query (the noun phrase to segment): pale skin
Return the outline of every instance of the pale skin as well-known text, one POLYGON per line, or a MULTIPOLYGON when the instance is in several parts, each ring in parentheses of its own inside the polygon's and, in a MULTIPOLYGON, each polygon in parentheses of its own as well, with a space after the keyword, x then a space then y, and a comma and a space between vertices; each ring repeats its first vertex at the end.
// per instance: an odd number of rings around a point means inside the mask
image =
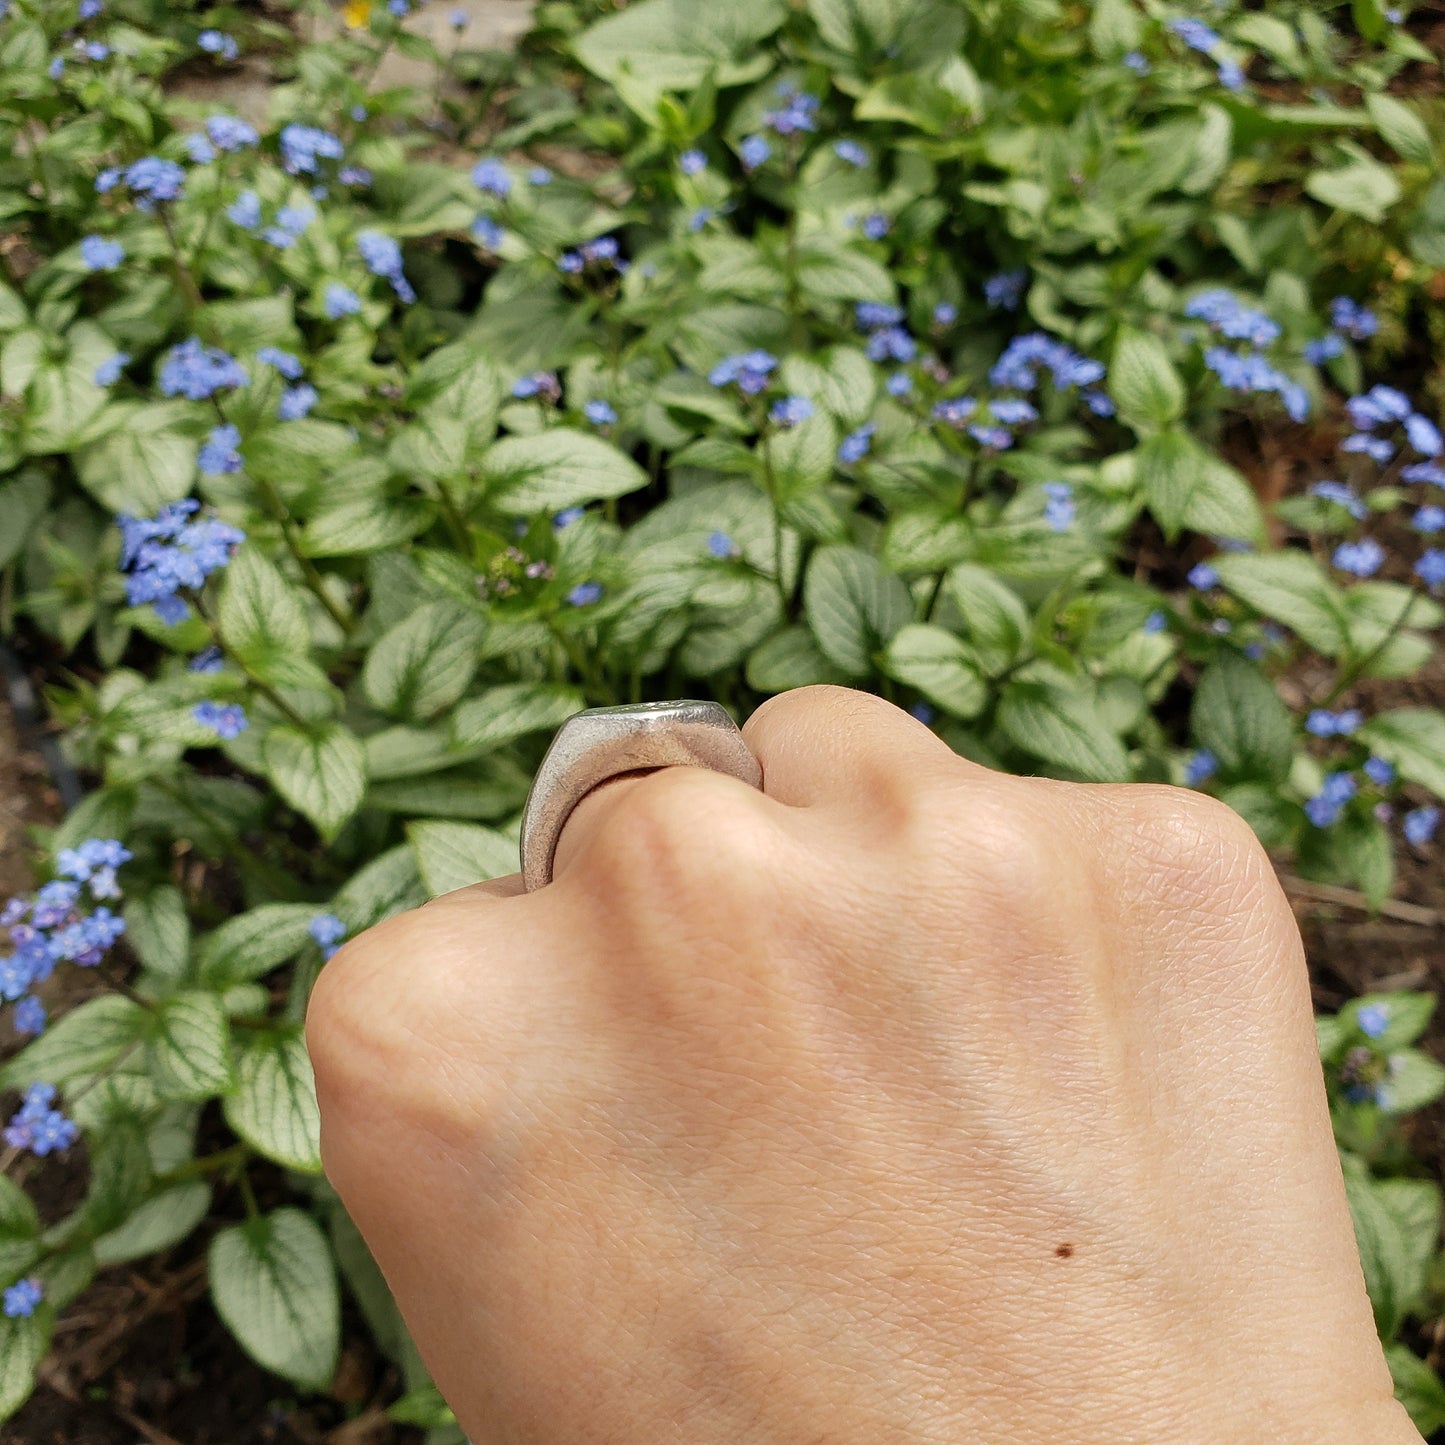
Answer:
POLYGON ((1265 855, 1236 814, 1187 790, 1009 778, 960 759, 922 725, 877 697, 812 687, 771 700, 744 727, 765 774, 764 793, 715 773, 681 767, 612 782, 587 797, 564 828, 553 883, 526 895, 515 878, 461 890, 348 943, 321 974, 308 1017, 328 1175, 369 1243, 438 1384, 476 1445, 1038 1445, 1420 1443, 1391 1389, 1355 1250, 1317 1057, 1301 938, 1265 855))

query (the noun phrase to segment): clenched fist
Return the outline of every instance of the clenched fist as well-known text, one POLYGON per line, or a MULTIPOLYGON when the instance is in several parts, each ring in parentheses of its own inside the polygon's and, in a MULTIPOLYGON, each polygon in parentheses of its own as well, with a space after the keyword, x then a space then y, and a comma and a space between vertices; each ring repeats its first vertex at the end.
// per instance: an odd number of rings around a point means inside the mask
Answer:
POLYGON ((1299 935, 1265 856, 1244 823, 1217 802, 1164 786, 1088 786, 999 775, 963 760, 903 711, 865 694, 811 687, 768 702, 744 730, 764 769, 765 793, 715 773, 682 767, 615 781, 589 795, 564 828, 553 884, 526 895, 515 878, 460 891, 359 936, 323 970, 308 1017, 328 1173, 375 1254, 438 1384, 477 1445, 848 1445, 1064 1442, 1068 1445, 1416 1442, 1376 1341, 1331 1134, 1299 935))

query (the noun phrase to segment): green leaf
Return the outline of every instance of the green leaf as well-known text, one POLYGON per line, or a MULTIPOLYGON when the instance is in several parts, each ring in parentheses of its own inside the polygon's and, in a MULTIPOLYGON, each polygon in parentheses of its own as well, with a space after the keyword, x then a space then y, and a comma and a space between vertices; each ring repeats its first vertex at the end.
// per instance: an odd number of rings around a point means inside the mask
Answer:
POLYGON ((480 468, 487 479, 489 501, 505 511, 523 514, 547 510, 555 511, 596 500, 619 496, 647 485, 648 477, 641 467, 603 440, 563 426, 534 435, 507 437, 491 446, 481 459, 480 468))
POLYGON ((1345 647, 1348 634, 1342 594, 1312 557, 1300 550, 1282 550, 1264 553, 1241 553, 1222 555, 1211 560, 1225 587, 1264 615, 1294 630, 1305 641, 1328 656, 1337 656, 1345 647))
POLYGON ((416 497, 391 498, 377 492, 346 498, 318 512, 307 521, 300 538, 300 550, 307 557, 336 557, 378 552, 394 548, 425 530, 434 519, 435 509, 431 501, 416 497))
POLYGON ((477 825, 442 821, 423 820, 408 824, 407 834, 416 858, 418 871, 430 895, 435 897, 478 882, 515 873, 519 867, 518 845, 514 840, 495 830, 477 825))
POLYGON ((426 1429, 434 1429, 456 1425, 456 1418, 435 1386, 430 1383, 410 1392, 395 1402, 387 1411, 387 1417, 395 1423, 414 1426, 426 1429))
POLYGON ((53 1320, 53 1311, 43 1306, 34 1316, 16 1318, 0 1315, 0 1422, 10 1418, 28 1398, 34 1388, 36 1371, 47 1352, 53 1320))
POLYGON ((1360 736, 1377 754, 1393 764, 1402 776, 1427 788, 1438 797, 1445 799, 1445 713, 1431 708, 1402 708, 1378 714, 1361 728, 1360 736))
POLYGON ((1405 1312, 1421 1293, 1423 1282, 1408 1235, 1405 1220, 1391 1209, 1389 1198, 1371 1178, 1346 1175, 1345 1187, 1367 1287, 1381 1340, 1393 1339, 1405 1312))
POLYGON ((361 869, 332 899, 332 910, 344 920, 353 934, 407 909, 419 906, 426 901, 426 893, 418 875, 412 850, 403 843, 384 853, 361 869))
POLYGON ((37 1080, 60 1086, 80 1077, 102 1071, 143 1036, 147 1011, 128 998, 117 994, 101 994, 86 1000, 69 1011, 0 1068, 0 1087, 22 1089, 37 1080))
POLYGON ((807 296, 820 301, 849 301, 869 300, 891 302, 896 294, 892 277, 883 265, 834 234, 820 231, 805 237, 797 247, 797 270, 799 285, 807 296))
POLYGON ((184 901, 178 889, 170 885, 163 885, 144 895, 128 898, 123 909, 127 941, 147 969, 171 979, 183 977, 189 963, 190 945, 190 925, 184 901))
POLYGON ((83 1216, 90 1231, 105 1232, 117 1227, 138 1207, 151 1185, 152 1171, 144 1132, 134 1117, 123 1116, 106 1119, 103 1129, 92 1129, 87 1139, 90 1157, 89 1184, 83 1216))
POLYGON ((887 645, 897 631, 913 619, 913 605, 908 590, 900 578, 883 570, 874 554, 859 548, 828 545, 817 550, 810 562, 804 584, 805 618, 824 656, 852 677, 863 677, 872 671, 874 655, 887 645))
POLYGON ((187 413, 184 405, 167 402, 126 410, 123 421, 99 441, 81 448, 73 457, 79 481, 108 512, 152 516, 163 506, 189 494, 196 472, 197 442, 176 429, 187 413))
POLYGON ((1435 161, 1436 149, 1428 128, 1412 105, 1382 91, 1368 91, 1365 96, 1365 105, 1381 137, 1405 160, 1430 166, 1435 161))
POLYGON ((423 721, 455 703, 465 691, 478 667, 487 622, 477 611, 450 600, 424 604, 382 636, 371 648, 362 675, 362 685, 370 702, 383 711, 423 721))
POLYGON ((495 686, 483 696, 466 701, 457 708, 452 719, 453 748, 475 754, 490 752, 528 733, 553 729, 586 706, 585 698, 575 689, 553 684, 521 683, 495 686))
POLYGON ((1017 661, 1031 631, 1028 612, 1018 594, 986 568, 968 562, 952 568, 947 577, 947 590, 962 616, 968 640, 974 656, 985 672, 990 675, 1002 673, 1017 661))
POLYGON ((877 372, 859 349, 839 345, 805 356, 789 356, 783 362, 781 370, 782 383, 790 393, 810 397, 847 427, 854 427, 867 420, 872 411, 877 395, 877 372))
POLYGON ((1304 189, 1311 197, 1336 210, 1359 216, 1375 224, 1383 222, 1389 210, 1400 198, 1401 186, 1393 171, 1356 146, 1345 146, 1350 158, 1343 166, 1332 169, 1318 169, 1309 173, 1304 180, 1304 189))
POLYGON ((1022 750, 1085 781, 1116 782, 1129 778, 1128 760, 1119 738, 1106 726, 1089 699, 1078 692, 1039 682, 1012 681, 1005 686, 998 710, 997 724, 1005 736, 1022 750))
POLYGON ((1215 756, 1226 779, 1254 779, 1281 787, 1289 775, 1294 749, 1294 724, 1290 713, 1269 681, 1255 665, 1239 654, 1224 651, 1206 668, 1197 685, 1191 711, 1191 728, 1195 742, 1215 756))
POLYGON ((1196 449, 1198 477, 1189 495, 1182 520, 1183 527, 1206 535, 1262 543, 1267 536, 1264 518, 1257 496, 1246 478, 1221 458, 1204 449, 1196 449))
POLYGON ((28 469, 0 483, 0 568, 8 566, 24 549, 32 529, 44 512, 50 497, 50 488, 44 473, 35 469, 28 469))
POLYGON ((96 1240, 94 1248, 97 1266, 106 1267, 155 1254, 172 1247, 188 1236, 208 1214, 212 1195, 210 1186, 199 1179, 175 1184, 144 1201, 123 1224, 96 1240))
POLYGON ((465 472, 469 432, 460 418, 433 415, 401 429, 394 437, 388 450, 388 457, 394 469, 410 477, 444 481, 459 477, 465 472))
POLYGON ((218 995, 204 991, 187 991, 162 1000, 150 1018, 147 1045, 147 1063, 153 1081, 161 1097, 177 1100, 202 1100, 227 1091, 233 1082, 230 1029, 218 995))
POLYGON ((301 599, 257 544, 249 543, 240 548, 227 567, 217 606, 217 621, 223 641, 263 680, 270 681, 270 671, 277 660, 289 660, 309 654, 310 633, 301 599))
POLYGON ((27 1194, 8 1177, 0 1175, 0 1279, 11 1282, 23 1275, 39 1255, 39 1239, 41 1224, 37 1210, 27 1194))
POLYGON ((1186 433, 1171 428, 1151 437, 1142 444, 1136 454, 1136 474, 1150 508, 1169 540, 1175 539, 1189 513, 1203 477, 1202 452, 1186 433))
POLYGON ((308 1215, 295 1208, 284 1208, 218 1232, 208 1250, 208 1273, 212 1298, 219 1315, 241 1345, 260 1365, 310 1390, 323 1390, 335 1373, 340 1341, 340 1303, 334 1261, 324 1234, 308 1215))
POLYGON ((1395 1387, 1396 1398, 1404 1405, 1422 1436, 1429 1437, 1445 1427, 1445 1386, 1437 1372, 1404 1345, 1396 1343, 1386 1346, 1385 1353, 1395 1387))
POLYGON ((1372 1006, 1382 1009, 1387 1021, 1384 1032, 1370 1040, 1371 1046, 1381 1052, 1388 1053, 1414 1042, 1427 1026, 1436 1006, 1435 994, 1422 992, 1395 991, 1386 993, 1370 993, 1350 1001, 1342 1008, 1340 1016, 1351 1029, 1358 1030, 1358 1014, 1363 1007, 1372 1006))
POLYGON ((310 942, 309 925, 321 910, 313 905, 277 903, 263 905, 227 920, 201 943, 198 952, 198 975, 210 987, 222 988, 229 984, 258 978, 297 955, 310 942))
POLYGON ((222 1103, 226 1119, 234 1131, 269 1159, 300 1172, 319 1173, 321 1168, 319 1118, 312 1067, 299 1031, 254 1034, 239 1047, 235 1089, 222 1103))
POLYGON ((274 727, 266 736, 262 751, 265 769, 280 795, 312 822, 325 840, 331 841, 360 805, 365 791, 365 752, 356 737, 340 724, 332 724, 318 733, 305 733, 289 726, 274 727))
POLYGON ((1390 1070, 1386 1085, 1389 1112, 1405 1114, 1427 1107, 1445 1094, 1445 1067, 1419 1050, 1408 1048, 1391 1053, 1389 1061, 1390 1070))
POLYGON ((965 644, 947 629, 931 624, 910 624, 899 630, 889 644, 883 662, 884 671, 897 680, 915 688, 933 703, 955 716, 966 719, 977 716, 987 704, 988 690, 965 644))
POLYGON ((748 686, 761 693, 774 694, 809 685, 847 682, 847 675, 837 668, 823 655, 810 631, 801 625, 793 625, 784 628, 758 646, 747 658, 745 673, 748 686))
POLYGON ((1137 428, 1161 428, 1178 419, 1183 410, 1185 395, 1183 385, 1162 343, 1151 334, 1125 329, 1119 334, 1108 376, 1108 387, 1122 418, 1137 428))
POLYGON ((1339 822, 1337 831, 1338 855, 1348 880, 1358 884, 1371 908, 1376 909, 1389 897, 1394 883, 1394 858, 1390 835, 1382 823, 1372 815, 1349 813, 1339 822))

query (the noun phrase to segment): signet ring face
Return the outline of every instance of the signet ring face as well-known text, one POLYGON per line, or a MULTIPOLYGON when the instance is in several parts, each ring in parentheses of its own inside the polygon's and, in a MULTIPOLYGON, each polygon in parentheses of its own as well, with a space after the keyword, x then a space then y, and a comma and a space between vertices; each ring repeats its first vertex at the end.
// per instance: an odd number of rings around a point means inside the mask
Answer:
POLYGON ((593 788, 620 775, 672 766, 697 766, 725 773, 761 790, 762 770, 727 711, 713 701, 682 700, 586 710, 567 720, 556 734, 536 775, 524 809, 520 836, 521 870, 526 891, 534 891, 550 882, 559 837, 570 813, 593 788))

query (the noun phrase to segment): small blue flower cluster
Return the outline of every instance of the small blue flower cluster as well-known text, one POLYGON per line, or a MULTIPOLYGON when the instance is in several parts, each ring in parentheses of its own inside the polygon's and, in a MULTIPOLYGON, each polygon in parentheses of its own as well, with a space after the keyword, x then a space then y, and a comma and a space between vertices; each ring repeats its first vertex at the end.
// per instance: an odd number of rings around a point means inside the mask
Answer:
POLYGON ((1305 730, 1314 736, 1322 738, 1345 737, 1353 735, 1363 723, 1363 714, 1358 708, 1335 712, 1320 707, 1311 711, 1305 723, 1305 730))
POLYGON ((170 350, 162 362, 159 378, 160 389, 165 396, 181 395, 193 401, 205 400, 224 390, 245 386, 249 379, 248 374, 236 359, 221 349, 205 345, 194 335, 170 350))
POLYGON ((771 145, 765 137, 755 134, 744 138, 739 145, 738 153, 745 170, 750 172, 765 164, 772 154, 771 145))
POLYGON ((416 300, 416 294, 404 275, 400 246, 395 239, 376 230, 366 229, 356 235, 356 245, 363 262, 372 273, 389 281, 399 299, 406 305, 416 300))
POLYGON ((1402 820, 1402 831, 1407 841, 1416 848, 1423 848, 1433 839, 1441 821, 1441 809, 1433 804, 1412 809, 1402 820))
POLYGON ((328 912, 317 915, 308 925, 308 932, 320 948, 324 959, 328 960, 338 951, 340 943, 346 936, 348 930, 344 922, 334 914, 328 912))
POLYGON ((210 575, 224 567, 246 536, 238 529, 209 516, 189 520, 199 508, 199 502, 189 498, 163 508, 155 519, 138 519, 122 514, 118 519, 123 541, 120 569, 127 573, 127 599, 131 606, 151 604, 164 622, 173 625, 189 616, 189 606, 178 595, 182 589, 198 590, 210 575))
POLYGON ((1373 538, 1364 538, 1340 544, 1335 550, 1332 559, 1333 565, 1340 570, 1360 578, 1367 578, 1377 573, 1386 558, 1382 545, 1373 538))
POLYGON ((151 211, 155 204, 178 199, 184 191, 185 171, 177 162, 155 156, 147 156, 132 163, 127 167, 111 167, 100 171, 95 182, 95 190, 101 194, 106 194, 123 182, 136 199, 138 210, 151 211))
POLYGON ((1213 288, 1195 295, 1185 306, 1184 313, 1188 318, 1205 320, 1212 329, 1233 340, 1244 340, 1259 348, 1270 346, 1281 334, 1281 326, 1263 311, 1245 306, 1230 292, 1221 288, 1213 288))
POLYGON ((518 399, 538 398, 549 404, 555 404, 561 399, 561 387, 557 374, 547 371, 539 371, 517 379, 511 389, 511 394, 518 399))
POLYGON ((1183 310, 1186 317, 1205 321, 1212 331, 1232 341, 1247 343, 1247 348, 1238 352, 1226 346, 1206 346, 1203 355, 1206 366, 1215 373, 1226 388, 1239 392, 1274 393, 1280 396, 1290 417, 1297 422, 1307 418, 1310 408, 1308 393, 1255 349, 1272 345, 1281 335, 1281 326, 1264 312, 1246 305, 1226 289, 1212 288, 1192 297, 1183 310))
POLYGON ((126 254, 122 244, 93 233, 83 238, 80 243, 80 249, 82 262, 88 271, 115 271, 124 259, 126 254))
POLYGON ((776 401, 770 411, 770 418, 776 426, 785 430, 801 424, 814 416, 815 408, 813 402, 804 396, 790 395, 776 401))
POLYGON ((1056 481, 1043 484, 1046 501, 1044 512, 1045 523, 1055 532, 1063 532, 1069 530, 1075 520, 1077 509, 1072 486, 1066 482, 1056 481))
POLYGON ((869 163, 870 155, 867 149, 859 143, 850 139, 842 139, 835 142, 833 146, 834 153, 847 164, 860 169, 864 167, 869 163))
POLYGON ((1378 463, 1387 462, 1395 455, 1396 446, 1389 436, 1375 435, 1380 428, 1392 433, 1396 426, 1402 426, 1407 442, 1416 453, 1427 458, 1438 458, 1445 449, 1445 440, 1434 423, 1413 408, 1409 398, 1396 388, 1376 384, 1368 392, 1350 397, 1346 403, 1346 410, 1356 430, 1341 443, 1342 451, 1365 454, 1378 463))
POLYGON ((124 368, 131 360, 130 354, 125 352, 116 352, 98 364, 93 375, 94 383, 100 387, 108 387, 114 384, 122 374, 124 368))
POLYGON ((1179 18, 1167 22, 1167 28, 1174 32, 1187 46, 1215 60, 1217 67, 1217 77, 1221 85, 1232 91, 1239 91, 1244 87, 1245 79, 1242 68, 1233 60, 1220 54, 1223 44, 1221 37, 1205 23, 1193 18, 1179 18))
POLYGON ((320 398, 315 387, 301 379, 304 369, 302 361, 293 354, 272 346, 260 348, 257 354, 258 362, 271 367, 293 384, 284 389, 277 408, 277 415, 281 421, 295 421, 307 416, 320 398))
POLYGON ((239 56, 239 47, 234 38, 227 34, 215 29, 202 30, 196 43, 202 51, 215 55, 227 62, 234 62, 239 56))
POLYGON ((778 135, 789 136, 802 132, 812 132, 817 130, 817 114, 821 104, 820 97, 799 89, 790 82, 781 82, 778 87, 778 93, 786 100, 783 107, 767 111, 763 117, 764 123, 778 135))
POLYGON ((876 423, 869 422, 862 425, 846 436, 838 448, 838 459, 841 464, 848 465, 855 464, 868 455, 871 450, 873 437, 876 431, 876 423))
POLYGON ((339 282, 332 282, 327 285, 323 298, 323 310, 328 319, 337 320, 357 314, 361 309, 362 303, 355 291, 339 282))
POLYGON ((498 252, 505 239, 506 233, 502 225, 491 216, 483 214, 474 220, 470 229, 470 233, 480 246, 489 251, 498 252))
POLYGON ((228 423, 212 429, 198 456, 198 469, 204 475, 220 475, 240 472, 244 463, 239 450, 242 435, 236 426, 228 423))
POLYGON ((730 560, 740 555, 740 549, 735 541, 726 533, 720 530, 714 530, 707 539, 707 549, 712 556, 719 560, 730 560))
POLYGON ((0 1134, 8 1147, 28 1150, 39 1157, 68 1149, 78 1137, 78 1127, 59 1110, 50 1106, 57 1093, 53 1085, 37 1082, 27 1088, 20 1108, 0 1134))
POLYGON ((1186 761, 1184 771, 1185 785, 1196 789, 1218 772, 1218 761, 1214 753, 1206 749, 1201 749, 1194 752, 1186 761))
POLYGON ((279 250, 289 249, 308 228, 317 215, 315 208, 307 202, 299 205, 286 205, 278 209, 272 223, 261 232, 261 238, 279 250))
POLYGON ((1310 485, 1308 490, 1311 494, 1342 507, 1351 517, 1360 520, 1367 516, 1368 512, 1367 506, 1348 485, 1334 480, 1322 480, 1310 485))
POLYGON ((485 158, 477 162, 471 173, 472 182, 481 192, 503 199, 509 196, 513 187, 513 181, 505 166, 498 160, 491 158, 485 158))
POLYGON ((3 1291, 3 1314, 9 1318, 19 1318, 32 1316, 44 1297, 43 1287, 37 1277, 29 1277, 20 1280, 3 1291))
POLYGON ((320 174, 322 160, 339 161, 344 158, 344 145, 339 137, 323 129, 292 122, 282 129, 279 138, 282 166, 290 175, 320 174))
POLYGON ((758 395, 769 387, 771 374, 778 365, 777 358, 765 350, 757 349, 727 357, 712 368, 708 376, 709 384, 718 388, 734 385, 745 395, 758 395))
POLYGON ((587 420, 597 427, 604 427, 614 425, 617 421, 617 414, 613 406, 605 400, 599 399, 593 399, 585 403, 583 407, 583 413, 587 420))
POLYGON ((984 297, 989 309, 1017 310, 1020 306, 1028 279, 1028 271, 1023 268, 1002 271, 986 279, 984 283, 984 297))
MULTIPOLYGON (((1062 342, 1042 332, 1035 332, 1013 338, 989 373, 993 386, 1029 391, 1038 388, 1040 369, 1049 371, 1055 387, 1061 390, 1072 387, 1089 388, 1104 379, 1106 369, 1102 363, 1077 353, 1062 342)), ((1090 393, 1084 391, 1086 401, 1090 393)))
POLYGON ((226 740, 233 739, 249 727, 249 721, 242 706, 238 704, 219 704, 213 701, 202 701, 191 710, 196 722, 215 731, 219 737, 226 740))
POLYGON ((1303 351, 1305 359, 1316 365, 1320 365, 1342 354, 1346 338, 1358 341, 1372 338, 1378 331, 1378 319, 1372 311, 1347 297, 1340 296, 1333 299, 1330 308, 1332 328, 1324 337, 1313 340, 1306 344, 1303 351))
POLYGON ((558 262, 559 269, 568 274, 581 274, 589 267, 625 274, 631 264, 620 256, 619 243, 615 237, 603 236, 586 243, 574 250, 564 252, 558 262))
POLYGON ((683 174, 689 176, 696 176, 708 167, 708 159, 706 153, 698 148, 689 148, 681 153, 678 158, 678 165, 683 174))
POLYGON ((591 605, 597 602, 603 594, 603 589, 601 584, 595 581, 585 581, 575 586, 567 595, 566 602, 573 607, 581 607, 591 605))
POLYGON ((1328 827, 1338 819, 1345 806, 1358 793, 1358 785, 1349 772, 1337 771, 1327 775, 1318 793, 1305 803, 1305 811, 1311 823, 1318 828, 1328 827))
POLYGON ((855 317, 858 329, 868 335, 865 351, 869 359, 876 363, 909 363, 917 356, 918 344, 903 325, 905 314, 901 307, 888 303, 856 302, 855 317))

